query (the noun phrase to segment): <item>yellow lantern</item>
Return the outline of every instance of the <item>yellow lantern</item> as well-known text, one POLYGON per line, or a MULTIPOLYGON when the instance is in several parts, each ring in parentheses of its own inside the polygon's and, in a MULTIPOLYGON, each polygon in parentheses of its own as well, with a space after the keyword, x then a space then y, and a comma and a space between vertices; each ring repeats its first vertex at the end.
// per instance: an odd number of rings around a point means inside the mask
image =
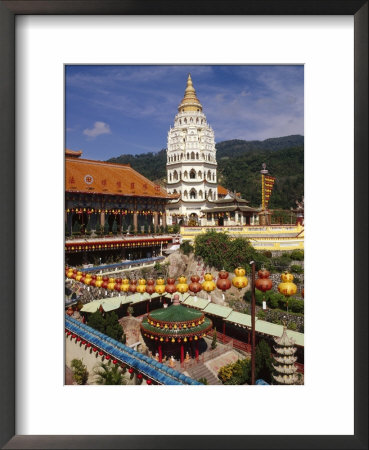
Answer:
POLYGON ((78 271, 75 279, 77 280, 75 281, 80 281, 83 275, 82 276, 82 272, 78 271))
POLYGON ((177 291, 181 293, 182 294, 186 293, 189 289, 189 287, 187 283, 186 282, 187 280, 185 276, 181 276, 180 278, 179 276, 177 287, 177 291))
POLYGON ((172 337, 171 342, 174 343, 175 341, 174 337, 173 339, 172 337))
POLYGON ((297 285, 292 282, 294 278, 294 276, 288 272, 284 272, 281 276, 282 281, 283 282, 278 285, 278 290, 279 292, 287 297, 289 297, 297 293, 297 285))
POLYGON ((216 285, 214 281, 213 282, 213 277, 211 273, 206 273, 204 276, 204 280, 205 280, 202 284, 202 289, 209 293, 213 291, 216 287, 216 285))
POLYGON ((138 285, 136 290, 137 292, 142 294, 146 292, 146 280, 142 278, 138 280, 138 285))
POLYGON ((184 340, 184 342, 187 342, 187 337, 185 337, 184 340))
POLYGON ((98 275, 96 282, 95 281, 95 286, 99 288, 101 287, 103 282, 101 276, 100 279, 98 275))
POLYGON ((294 278, 294 276, 290 273, 286 271, 285 272, 281 274, 281 280, 284 282, 292 282, 294 278))
POLYGON ((165 291, 165 280, 161 277, 156 280, 155 291, 157 294, 162 295, 165 291))
POLYGON ((240 267, 237 267, 234 272, 236 276, 232 279, 232 284, 239 289, 241 289, 245 288, 248 284, 248 280, 246 276, 245 277, 246 272, 244 268, 240 267))
POLYGON ((115 287, 115 281, 112 277, 111 279, 110 277, 109 282, 107 286, 107 289, 113 291, 115 287), (113 280, 111 283, 110 280, 113 280))
POLYGON ((129 290, 130 284, 129 280, 125 278, 125 279, 122 280, 122 283, 120 288, 121 292, 127 293, 129 290))

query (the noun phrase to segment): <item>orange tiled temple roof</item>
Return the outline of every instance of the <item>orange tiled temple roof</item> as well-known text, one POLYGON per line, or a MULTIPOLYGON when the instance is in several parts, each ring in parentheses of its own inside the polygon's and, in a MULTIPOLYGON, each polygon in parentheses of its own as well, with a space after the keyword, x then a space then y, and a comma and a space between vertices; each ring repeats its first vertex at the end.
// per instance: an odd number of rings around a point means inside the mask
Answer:
POLYGON ((174 196, 167 193, 165 189, 149 180, 145 177, 134 170, 129 164, 125 165, 92 160, 82 159, 68 156, 66 151, 65 190, 68 192, 75 192, 94 193, 112 195, 137 196, 164 198, 173 198, 174 196))
POLYGON ((217 188, 218 192, 218 195, 227 195, 228 191, 227 189, 220 185, 219 184, 217 188))
POLYGON ((82 155, 82 151, 81 150, 77 151, 72 150, 68 149, 65 150, 65 154, 66 156, 75 157, 80 157, 82 155))

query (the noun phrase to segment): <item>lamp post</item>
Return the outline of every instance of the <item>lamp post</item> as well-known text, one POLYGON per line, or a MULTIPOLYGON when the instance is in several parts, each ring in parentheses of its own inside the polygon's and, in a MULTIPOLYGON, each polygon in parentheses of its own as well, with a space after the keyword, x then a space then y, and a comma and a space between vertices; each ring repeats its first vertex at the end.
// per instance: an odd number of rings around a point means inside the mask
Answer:
POLYGON ((252 274, 251 281, 252 279, 251 288, 251 294, 252 298, 251 307, 251 327, 252 331, 251 352, 251 384, 255 386, 255 262, 251 260, 250 264, 252 268, 252 274))

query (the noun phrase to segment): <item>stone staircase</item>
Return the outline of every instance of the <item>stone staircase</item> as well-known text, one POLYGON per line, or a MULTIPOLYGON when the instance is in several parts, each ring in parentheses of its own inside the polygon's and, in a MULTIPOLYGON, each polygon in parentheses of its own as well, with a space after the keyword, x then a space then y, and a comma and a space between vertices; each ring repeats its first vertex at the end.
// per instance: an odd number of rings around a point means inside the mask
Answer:
POLYGON ((200 363, 198 364, 186 369, 187 373, 189 374, 192 379, 198 380, 201 378, 206 378, 208 382, 209 385, 220 385, 221 383, 219 379, 210 371, 204 363, 200 363))

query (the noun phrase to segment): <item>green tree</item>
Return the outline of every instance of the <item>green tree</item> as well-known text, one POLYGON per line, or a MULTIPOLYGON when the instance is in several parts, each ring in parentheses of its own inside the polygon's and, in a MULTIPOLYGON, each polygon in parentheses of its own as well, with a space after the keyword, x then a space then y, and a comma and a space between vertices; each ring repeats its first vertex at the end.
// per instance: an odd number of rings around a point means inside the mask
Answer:
POLYGON ((180 250, 187 256, 194 251, 194 247, 191 245, 189 241, 184 241, 180 246, 180 250))
POLYGON ((207 385, 209 384, 207 378, 203 377, 202 377, 198 379, 198 382, 202 383, 203 385, 207 385))
POLYGON ((272 361, 271 350, 269 346, 265 341, 266 340, 261 340, 256 347, 255 356, 255 379, 262 379, 267 382, 271 383, 273 378, 272 376, 273 368, 272 361))
POLYGON ((89 315, 87 325, 93 328, 102 333, 105 333, 105 320, 100 311, 98 309, 96 312, 89 315))
POLYGON ((123 385, 128 383, 124 378, 121 369, 118 365, 112 365, 104 363, 100 363, 99 366, 94 368, 95 378, 96 384, 103 385, 123 385))
POLYGON ((107 220, 107 216, 105 219, 104 228, 104 232, 106 235, 109 234, 110 227, 109 226, 109 221, 107 220))
POLYGON ((86 234, 89 235, 91 234, 92 230, 91 224, 91 220, 89 217, 88 222, 86 228, 86 234))
POLYGON ((124 219, 123 218, 122 227, 122 231, 123 233, 127 233, 127 225, 124 219))
POLYGON ((144 234, 146 234, 146 236, 149 232, 149 226, 147 222, 145 222, 144 227, 144 234))
POLYGON ((98 224, 97 222, 96 226, 95 231, 97 235, 100 235, 102 231, 102 228, 99 222, 98 224))
POLYGON ((109 313, 108 313, 105 318, 105 334, 110 337, 118 341, 122 340, 123 333, 123 329, 119 322, 118 321, 118 316, 114 311, 109 313))
POLYGON ((84 365, 82 360, 78 359, 73 359, 71 362, 71 366, 73 373, 74 380, 75 380, 78 385, 84 385, 87 383, 88 377, 88 373, 86 365, 84 365))

